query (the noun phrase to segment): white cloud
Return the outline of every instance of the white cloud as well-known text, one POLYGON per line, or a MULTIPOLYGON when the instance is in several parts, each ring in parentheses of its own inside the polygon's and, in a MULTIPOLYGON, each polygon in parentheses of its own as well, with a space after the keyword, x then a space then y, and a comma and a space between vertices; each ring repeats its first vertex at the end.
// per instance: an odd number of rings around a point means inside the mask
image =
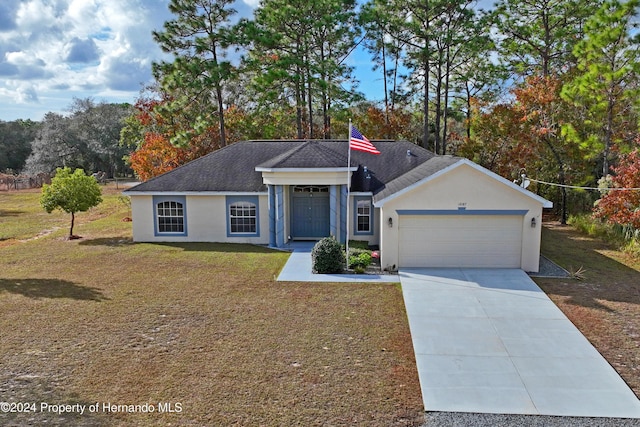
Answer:
POLYGON ((20 86, 16 91, 16 102, 21 103, 29 104, 34 103, 38 103, 39 101, 37 93, 33 86, 20 86))
POLYGON ((77 28, 85 27, 85 32, 90 31, 96 20, 96 13, 98 9, 98 6, 94 0, 70 0, 67 11, 69 19, 72 20, 77 28))
MULTIPOLYGON (((62 112, 72 101, 72 97, 91 97, 116 102, 134 102, 142 85, 152 80, 151 68, 153 61, 170 60, 170 55, 164 54, 152 38, 152 30, 162 30, 164 22, 176 18, 168 10, 169 0, 0 0, 0 120, 13 120, 19 118, 29 118, 40 120, 46 111, 62 112)), ((261 0, 236 0, 232 6, 239 13, 235 18, 250 17, 261 0)))
POLYGON ((18 104, 31 104, 38 103, 39 100, 35 86, 31 84, 13 81, 9 82, 10 88, 0 88, 0 97, 11 100, 12 107, 14 107, 18 104))
POLYGON ((57 28, 56 24, 60 22, 60 17, 66 7, 66 1, 60 0, 47 2, 40 0, 29 0, 22 2, 17 12, 16 22, 18 29, 21 33, 29 33, 33 36, 37 37, 55 32, 61 32, 62 28, 57 28))
POLYGON ((242 0, 242 2, 254 9, 258 7, 260 3, 261 0, 242 0))
POLYGON ((47 70, 45 61, 27 52, 9 52, 5 54, 6 64, 14 66, 13 70, 15 75, 14 77, 23 80, 30 80, 44 78, 50 75, 47 70))
MULTIPOLYGON (((171 18, 168 8, 168 0, 0 0, 0 77, 0 93, 6 99, 21 103, 32 103, 39 100, 45 104, 51 100, 55 100, 57 109, 61 99, 67 98, 70 105, 73 96, 99 97, 103 94, 119 94, 118 102, 122 102, 122 92, 128 93, 129 102, 133 102, 142 84, 151 80, 151 63, 165 56, 153 40, 151 31, 162 27, 164 21, 171 18)), ((0 120, 12 120, 15 109, 0 99, 0 120)))

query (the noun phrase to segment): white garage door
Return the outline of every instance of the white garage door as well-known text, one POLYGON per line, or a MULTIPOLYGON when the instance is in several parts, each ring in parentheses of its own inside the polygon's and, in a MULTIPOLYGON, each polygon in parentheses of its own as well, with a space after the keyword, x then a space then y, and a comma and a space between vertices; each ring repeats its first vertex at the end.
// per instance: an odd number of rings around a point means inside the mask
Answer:
POLYGON ((399 262, 401 267, 479 267, 502 268, 521 268, 522 227, 523 216, 503 215, 428 215, 426 216, 401 216, 399 223, 399 262))

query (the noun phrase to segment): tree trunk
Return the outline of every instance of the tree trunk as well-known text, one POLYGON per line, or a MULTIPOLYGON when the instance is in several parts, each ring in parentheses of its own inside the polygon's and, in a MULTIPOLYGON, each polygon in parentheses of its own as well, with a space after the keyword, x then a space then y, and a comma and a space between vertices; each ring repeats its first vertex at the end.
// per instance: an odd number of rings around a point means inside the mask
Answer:
POLYGON ((450 53, 450 48, 448 44, 446 49, 445 64, 445 73, 444 96, 443 123, 442 144, 442 155, 446 155, 447 148, 448 118, 449 89, 450 85, 451 62, 450 53))
MULTIPOLYGON (((302 122, 302 117, 303 111, 299 103, 296 107, 296 119, 297 135, 297 139, 303 139, 302 122)), ((299 92, 296 97, 299 98, 299 92)))
POLYGON ((326 91, 325 110, 325 114, 324 127, 325 125, 324 134, 324 139, 332 139, 331 118, 331 104, 332 100, 331 95, 331 87, 329 83, 326 91))
POLYGON ((560 155, 555 148, 548 137, 543 139, 553 154, 557 162, 559 170, 559 183, 561 186, 561 194, 562 198, 561 205, 561 224, 566 226, 568 217, 567 206, 567 194, 565 172, 564 163, 560 155))
POLYGON ((613 125, 614 115, 613 113, 615 100, 613 95, 613 84, 612 82, 609 91, 608 103, 607 110, 607 119, 605 133, 605 144, 603 156, 603 177, 609 176, 609 157, 612 144, 613 125))
POLYGON ((312 90, 312 86, 310 71, 307 67, 307 74, 308 108, 308 136, 310 139, 314 139, 313 128, 313 105, 312 90))
POLYGON ((441 51, 438 56, 438 63, 436 69, 436 79, 437 77, 435 92, 435 127, 434 131, 435 141, 435 150, 434 150, 436 154, 442 154, 442 141, 441 137, 442 117, 442 77, 443 79, 442 70, 442 56, 441 51))
POLYGON ((394 113, 395 111, 395 106, 397 91, 397 85, 398 77, 397 73, 399 62, 399 54, 398 56, 397 52, 394 60, 393 81, 393 91, 391 101, 391 112, 394 113))
POLYGON ((382 37, 382 62, 383 74, 384 92, 385 114, 385 121, 386 127, 385 134, 385 138, 390 138, 389 132, 390 130, 389 104, 388 91, 387 80, 386 57, 386 52, 385 48, 384 35, 382 37))
POLYGON ((217 48, 214 44, 212 52, 213 54, 214 63, 217 69, 217 74, 215 83, 215 87, 218 107, 220 143, 221 148, 226 146, 226 136, 224 114, 224 110, 223 95, 221 81, 222 80, 220 75, 219 66, 217 59, 217 48))
POLYGON ((544 48, 542 52, 542 67, 543 77, 546 78, 550 75, 550 61, 551 55, 549 51, 549 47, 552 43, 552 39, 549 20, 550 17, 547 11, 545 11, 542 16, 544 31, 544 48))
MULTIPOLYGON (((295 88, 296 104, 296 119, 297 135, 297 139, 303 139, 303 98, 302 89, 303 85, 299 78, 296 84, 295 88)), ((296 71, 298 76, 301 77, 301 72, 299 66, 296 66, 296 71)))
POLYGON ((219 119, 220 144, 221 148, 226 146, 226 135, 224 113, 224 106, 222 94, 222 88, 220 84, 216 84, 216 92, 218 101, 219 119))
POLYGON ((427 88, 426 83, 424 93, 425 98, 423 108, 424 119, 423 124, 423 130, 422 147, 428 149, 428 145, 430 137, 429 132, 428 113, 429 115, 428 100, 428 96, 429 92, 427 88))
POLYGON ((429 116, 429 62, 427 57, 424 64, 425 79, 424 94, 424 102, 423 109, 424 113, 423 134, 422 147, 428 149, 429 139, 430 139, 429 116))
POLYGON ((320 42, 321 75, 321 81, 326 84, 321 86, 322 108, 323 123, 323 127, 321 131, 321 139, 330 139, 331 132, 330 131, 329 108, 329 84, 327 74, 325 67, 326 58, 325 53, 325 44, 320 42))
POLYGON ((424 148, 428 148, 430 136, 429 119, 429 83, 430 61, 430 40, 429 33, 430 29, 429 20, 429 4, 428 0, 425 2, 426 28, 426 32, 424 40, 425 42, 424 76, 425 80, 424 95, 424 121, 423 146, 424 148))
POLYGON ((307 96, 307 103, 308 125, 308 131, 307 138, 312 139, 314 138, 313 125, 313 106, 312 85, 311 62, 309 47, 306 43, 305 46, 305 72, 307 96))
POLYGON ((69 235, 69 240, 73 239, 73 230, 74 226, 75 218, 74 212, 71 212, 71 223, 69 235))
POLYGON ((332 139, 331 118, 330 112, 331 106, 331 99, 330 96, 327 100, 326 110, 325 129, 325 139, 332 139))
POLYGON ((466 118, 466 131, 467 139, 471 141, 471 122, 472 114, 471 107, 472 109, 471 102, 471 95, 469 89, 468 82, 466 85, 465 83, 466 97, 466 103, 467 107, 466 118))

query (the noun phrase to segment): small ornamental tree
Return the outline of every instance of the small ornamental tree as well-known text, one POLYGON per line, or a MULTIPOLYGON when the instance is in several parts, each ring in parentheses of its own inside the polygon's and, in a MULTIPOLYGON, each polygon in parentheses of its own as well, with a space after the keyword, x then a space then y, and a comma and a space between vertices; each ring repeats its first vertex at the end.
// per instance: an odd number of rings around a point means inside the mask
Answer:
POLYGON ((74 239, 79 237, 73 235, 73 230, 76 212, 84 212, 102 202, 101 189, 96 180, 93 176, 87 176, 82 169, 77 169, 72 173, 70 168, 57 168, 55 177, 51 181, 51 185, 44 184, 40 201, 43 208, 50 214, 55 208, 71 214, 71 223, 69 235, 69 239, 74 239))

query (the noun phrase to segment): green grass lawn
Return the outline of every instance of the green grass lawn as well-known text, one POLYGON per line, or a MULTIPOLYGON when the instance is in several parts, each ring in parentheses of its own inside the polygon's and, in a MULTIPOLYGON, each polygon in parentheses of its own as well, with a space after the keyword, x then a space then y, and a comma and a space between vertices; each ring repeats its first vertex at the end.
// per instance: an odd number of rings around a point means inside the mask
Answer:
MULTIPOLYGON (((418 426, 424 422, 420 389, 401 290, 398 285, 372 284, 279 283, 274 280, 289 254, 254 246, 213 244, 132 244, 131 223, 122 221, 131 214, 114 189, 106 187, 103 204, 76 217, 76 233, 82 240, 66 241, 70 219, 65 213, 46 214, 38 205, 39 191, 0 192, 0 402, 36 403, 38 412, 28 414, 0 413, 0 425, 107 426, 248 426, 334 425, 339 426, 418 426), (97 412, 82 415, 39 412, 43 403, 92 405, 99 404, 97 412), (154 405, 155 413, 107 412, 103 405, 154 405), (159 413, 158 403, 171 404, 174 413, 159 413)), ((586 269, 583 279, 535 279, 639 395, 640 384, 640 261, 569 227, 547 224, 543 230, 543 253, 569 270, 586 269)))
POLYGON ((279 283, 274 280, 289 254, 253 246, 212 244, 132 244, 130 223, 121 220, 130 215, 114 189, 105 190, 105 202, 89 212, 77 214, 75 232, 82 240, 66 241, 70 217, 62 213, 47 214, 38 206, 38 191, 0 193, 0 401, 41 403, 91 405, 99 402, 99 412, 58 415, 54 413, 0 414, 0 425, 179 426, 315 425, 416 426, 423 422, 422 401, 401 290, 398 285, 279 283), (121 405, 156 404, 154 413, 106 412, 102 404, 121 405), (157 403, 171 403, 174 413, 159 413, 157 403))

